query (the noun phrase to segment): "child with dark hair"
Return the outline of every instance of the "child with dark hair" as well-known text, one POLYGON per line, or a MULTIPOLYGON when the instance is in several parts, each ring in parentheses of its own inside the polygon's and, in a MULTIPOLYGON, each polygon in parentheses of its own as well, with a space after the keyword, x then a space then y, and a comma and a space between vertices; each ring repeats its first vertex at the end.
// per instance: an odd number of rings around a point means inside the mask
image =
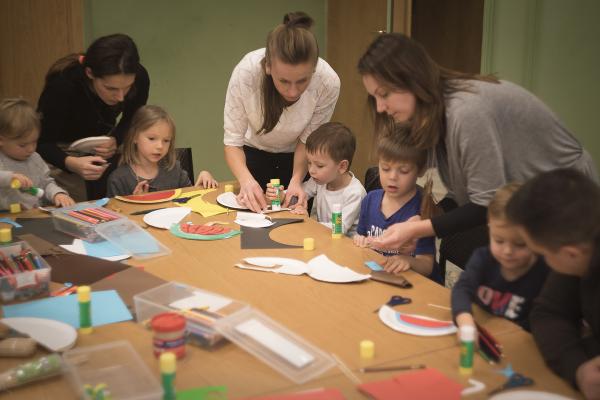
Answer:
MULTIPOLYGON (((425 209, 433 211, 430 193, 423 193, 417 185, 417 179, 425 173, 427 160, 427 152, 419 150, 407 143, 402 129, 398 128, 394 134, 386 135, 379 138, 377 146, 377 152, 379 160, 379 176, 382 189, 370 191, 362 202, 359 221, 354 241, 355 245, 365 247, 369 246, 369 241, 382 235, 385 230, 393 224, 410 220, 419 219, 425 209)), ((418 239, 415 249, 411 246, 407 255, 405 250, 398 249, 381 251, 386 257, 383 267, 389 273, 400 273, 410 269, 441 283, 442 279, 434 261, 435 253, 435 246, 434 237, 418 239)))
POLYGON ((536 300, 530 318, 532 333, 546 362, 556 373, 581 390, 585 397, 591 399, 600 399, 600 187, 588 177, 572 169, 559 169, 541 174, 526 183, 511 199, 507 208, 508 218, 518 226, 525 241, 532 250, 544 256, 549 266, 553 269, 540 295, 536 300))
MULTIPOLYGON (((318 221, 331 227, 331 218, 334 204, 340 204, 342 213, 342 232, 350 237, 355 233, 359 214, 361 201, 367 193, 359 180, 355 178, 353 173, 349 170, 356 147, 356 140, 351 130, 341 123, 330 122, 322 125, 309 136, 306 142, 306 152, 308 160, 308 171, 311 177, 308 181, 303 183, 303 189, 310 199, 314 197, 313 213, 318 221)), ((302 204, 297 204, 292 212, 306 215, 307 211, 302 204)), ((267 199, 275 199, 275 191, 269 183, 266 192, 267 199)))
POLYGON ((471 311, 471 303, 473 302, 489 312, 513 321, 529 331, 529 315, 533 301, 541 291, 549 270, 543 259, 539 257, 527 246, 517 227, 508 220, 506 214, 506 205, 521 185, 512 183, 497 190, 488 207, 488 222, 490 242, 489 247, 481 247, 474 251, 458 281, 452 289, 452 312, 457 326, 474 325, 474 320, 471 311))

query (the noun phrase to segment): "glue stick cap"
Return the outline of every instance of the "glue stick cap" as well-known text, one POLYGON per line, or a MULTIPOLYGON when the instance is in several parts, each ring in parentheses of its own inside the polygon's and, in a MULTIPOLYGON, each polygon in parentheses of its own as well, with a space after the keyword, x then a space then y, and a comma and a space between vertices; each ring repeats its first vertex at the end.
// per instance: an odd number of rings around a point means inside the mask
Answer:
POLYGON ((77 289, 78 301, 83 302, 85 302, 90 301, 91 297, 91 290, 89 286, 79 286, 77 289))
POLYGON ((161 373, 170 374, 176 372, 176 357, 174 353, 170 352, 163 352, 165 353, 161 353, 159 361, 160 365, 160 369, 161 373))
POLYGON ((0 228, 0 243, 10 243, 12 240, 12 233, 11 228, 0 228))
POLYGON ((12 189, 19 189, 21 186, 21 182, 17 179, 12 179, 10 185, 12 189))
POLYGON ((475 339, 475 333, 476 331, 474 326, 472 325, 464 325, 459 328, 459 336, 461 341, 468 342, 473 342, 475 339))
POLYGON ((273 185, 280 185, 280 179, 278 178, 274 178, 270 180, 270 183, 273 185))
POLYGON ((342 211, 342 207, 340 203, 334 203, 332 206, 332 212, 335 213, 340 213, 342 211))

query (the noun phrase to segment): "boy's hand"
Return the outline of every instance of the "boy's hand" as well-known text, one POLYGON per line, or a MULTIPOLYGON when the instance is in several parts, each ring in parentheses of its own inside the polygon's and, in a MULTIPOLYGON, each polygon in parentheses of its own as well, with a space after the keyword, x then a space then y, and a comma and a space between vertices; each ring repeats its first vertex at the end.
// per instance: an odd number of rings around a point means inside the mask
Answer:
POLYGON ((218 183, 208 171, 202 170, 198 176, 195 186, 201 186, 206 189, 207 188, 216 188, 218 187, 218 183))
POLYGON ((353 236, 353 244, 359 247, 368 247, 369 245, 368 240, 367 242, 367 237, 362 235, 357 234, 353 236))
POLYGON ((33 186, 33 181, 32 183, 31 179, 24 175, 17 173, 13 173, 12 178, 12 180, 18 180, 20 184, 22 189, 27 189, 33 186))
POLYGON ((75 204, 75 202, 70 196, 65 193, 59 193, 54 196, 54 204, 58 207, 66 207, 71 206, 75 204))
MULTIPOLYGON (((276 199, 277 198, 276 193, 277 191, 273 187, 271 183, 267 183, 267 187, 265 193, 266 198, 268 202, 272 202, 271 201, 276 199)), ((283 202, 286 196, 283 185, 279 185, 279 199, 282 203, 283 202)))
MULTIPOLYGON (((456 318, 456 324, 459 329, 458 328, 457 334, 457 338, 460 343, 460 328, 463 326, 471 326, 475 327, 475 322, 471 313, 463 312, 459 314, 458 314, 456 318)), ((475 330, 475 338, 474 342, 476 346, 478 342, 477 334, 477 330, 475 330)))
POLYGON ((307 209, 300 205, 297 205, 297 206, 291 209, 290 212, 294 214, 301 215, 308 215, 308 213, 307 209))
POLYGON ((149 184, 147 180, 142 180, 144 181, 139 182, 134 189, 133 193, 131 194, 137 195, 141 194, 148 193, 149 189, 149 184))
POLYGON ((286 194, 287 198, 284 202, 282 207, 289 207, 289 203, 294 196, 298 197, 297 198, 297 203, 301 206, 306 209, 307 207, 308 197, 306 193, 302 187, 302 183, 297 183, 290 181, 286 194))
POLYGON ((600 399, 600 356, 596 356, 582 364, 576 369, 576 383, 586 399, 595 400, 600 399))
POLYGON ((405 271, 410 270, 411 266, 408 257, 400 255, 396 255, 394 256, 386 257, 382 265, 385 271, 389 273, 398 274, 405 271))

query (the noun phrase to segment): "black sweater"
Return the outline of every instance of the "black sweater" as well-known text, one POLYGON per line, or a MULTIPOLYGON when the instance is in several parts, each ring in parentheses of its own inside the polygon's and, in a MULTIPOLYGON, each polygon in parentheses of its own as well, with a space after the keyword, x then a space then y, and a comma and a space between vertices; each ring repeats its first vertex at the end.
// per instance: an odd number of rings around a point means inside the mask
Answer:
POLYGON ((600 241, 596 242, 596 250, 587 273, 584 277, 573 276, 552 272, 549 276, 546 284, 535 304, 531 314, 531 326, 534 337, 543 357, 550 368, 573 385, 576 386, 575 376, 577 368, 583 363, 600 354, 600 241), (589 326, 588 333, 582 336, 582 319, 589 326))
POLYGON ((69 143, 87 137, 105 135, 110 132, 116 138, 118 145, 122 142, 130 124, 133 115, 137 109, 146 104, 148 98, 150 81, 146 69, 142 66, 136 77, 134 84, 122 103, 115 106, 110 106, 105 103, 90 89, 89 82, 82 66, 76 65, 50 77, 45 86, 38 102, 38 110, 42 115, 42 126, 37 151, 46 161, 64 170, 66 154, 58 147, 56 143, 69 143), (117 118, 122 111, 122 115, 116 127, 117 118))

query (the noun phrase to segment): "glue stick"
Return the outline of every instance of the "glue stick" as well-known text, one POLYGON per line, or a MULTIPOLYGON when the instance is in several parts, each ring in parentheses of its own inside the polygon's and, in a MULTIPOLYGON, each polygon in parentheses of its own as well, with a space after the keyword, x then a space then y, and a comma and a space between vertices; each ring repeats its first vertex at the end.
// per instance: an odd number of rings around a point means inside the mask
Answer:
POLYGON ((176 372, 176 355, 170 352, 165 352, 160 355, 160 367, 163 390, 163 400, 176 400, 176 395, 174 383, 176 372))
POLYGON ((341 204, 335 203, 332 207, 332 215, 331 219, 332 225, 332 238, 342 238, 342 211, 341 204))
POLYGON ((274 211, 278 211, 281 209, 280 190, 281 185, 280 183, 280 179, 275 178, 270 180, 270 182, 272 186, 275 191, 275 198, 271 200, 271 209, 274 211))
POLYGON ((30 187, 26 189, 21 188, 21 182, 17 179, 13 179, 10 184, 11 188, 15 189, 19 189, 21 192, 28 193, 39 198, 43 197, 44 193, 44 190, 40 188, 34 187, 30 187))
POLYGON ((90 334, 93 330, 92 326, 91 311, 91 290, 89 286, 79 286, 77 290, 78 299, 79 305, 79 319, 80 325, 79 332, 82 334, 90 334))
POLYGON ((459 328, 460 348, 460 359, 459 370, 460 374, 465 375, 471 375, 473 368, 474 347, 475 335, 475 327, 471 325, 464 325, 459 328))

